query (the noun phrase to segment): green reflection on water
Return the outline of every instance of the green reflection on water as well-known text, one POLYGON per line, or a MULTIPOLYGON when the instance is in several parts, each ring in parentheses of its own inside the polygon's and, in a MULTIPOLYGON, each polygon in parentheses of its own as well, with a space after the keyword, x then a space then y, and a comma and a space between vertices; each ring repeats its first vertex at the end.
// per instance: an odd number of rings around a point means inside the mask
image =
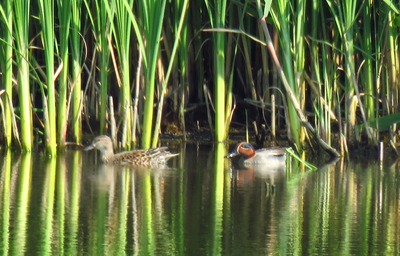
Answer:
POLYGON ((2 230, 1 248, 0 248, 4 255, 8 255, 9 249, 9 240, 10 236, 9 232, 10 228, 10 206, 11 208, 10 199, 10 187, 12 162, 11 159, 11 151, 7 150, 5 154, 2 169, 0 187, 2 196, 1 198, 2 230))
MULTIPOLYGON (((10 194, 11 198, 10 201, 16 202, 13 209, 16 211, 13 225, 15 228, 15 232, 11 232, 14 236, 12 240, 13 246, 13 250, 10 254, 22 254, 25 252, 27 245, 27 233, 29 224, 29 205, 31 186, 31 181, 32 159, 30 153, 26 153, 21 155, 21 162, 18 171, 17 169, 18 180, 17 189, 15 195, 14 193, 10 194)), ((7 155, 10 157, 12 155, 7 155)))
POLYGON ((211 221, 212 243, 211 250, 209 255, 220 255, 222 251, 223 223, 224 194, 224 184, 225 186, 224 177, 225 172, 224 167, 224 157, 226 154, 225 145, 221 143, 215 144, 214 173, 214 182, 211 187, 212 193, 211 202, 211 221))
POLYGON ((69 168, 67 168, 65 157, 59 158, 60 159, 58 168, 62 170, 58 172, 60 183, 64 185, 57 188, 59 192, 60 196, 59 198, 65 199, 60 203, 60 207, 68 204, 67 208, 63 207, 61 216, 66 220, 68 235, 66 239, 63 233, 62 245, 68 245, 64 250, 64 246, 59 250, 66 251, 68 255, 74 255, 81 254, 82 250, 78 250, 79 246, 77 241, 81 239, 78 234, 79 230, 79 217, 81 189, 82 171, 82 160, 81 153, 77 151, 72 153, 72 166, 69 168), (69 172, 71 172, 71 177, 72 178, 68 179, 69 172), (67 188, 69 184, 70 188, 67 188))
POLYGON ((139 232, 139 237, 141 238, 139 243, 140 253, 143 253, 143 255, 152 255, 154 251, 154 241, 152 223, 153 219, 152 218, 152 200, 151 181, 150 172, 145 172, 142 177, 142 199, 141 208, 143 209, 142 222, 142 228, 139 232))
POLYGON ((97 163, 94 154, 83 154, 78 151, 68 152, 50 160, 39 154, 17 154, 5 151, 1 156, 0 191, 1 255, 29 254, 106 255, 116 254, 141 255, 227 255, 304 254, 311 255, 382 254, 391 255, 399 253, 400 215, 400 182, 398 169, 395 165, 380 169, 377 164, 371 163, 348 164, 340 163, 311 172, 304 172, 294 163, 288 172, 265 168, 238 170, 231 169, 228 161, 222 157, 227 153, 224 145, 190 147, 171 163, 172 168, 160 170, 105 166, 97 163))
MULTIPOLYGON (((56 228, 53 225, 53 215, 55 196, 56 172, 56 158, 51 158, 47 160, 46 165, 44 171, 45 177, 45 181, 42 192, 43 192, 42 199, 43 197, 41 208, 41 216, 40 214, 41 221, 37 222, 42 225, 37 227, 42 231, 38 234, 42 236, 41 237, 40 246, 38 246, 39 254, 43 255, 47 254, 51 254, 51 244, 53 237, 53 228, 56 228)), ((56 219, 57 223, 61 223, 61 220, 57 220, 56 219)))
MULTIPOLYGON (((55 236, 57 239, 59 244, 58 247, 61 255, 67 254, 65 252, 66 247, 65 240, 65 233, 67 232, 65 228, 66 220, 65 218, 66 214, 66 176, 65 178, 66 168, 65 158, 61 154, 56 160, 56 165, 53 171, 56 176, 56 188, 55 186, 56 194, 55 206, 56 208, 56 218, 58 221, 58 230, 54 231, 56 232, 55 236)), ((72 226, 77 224, 69 221, 67 227, 72 226)), ((69 251, 70 255, 76 254, 76 252, 69 251)))

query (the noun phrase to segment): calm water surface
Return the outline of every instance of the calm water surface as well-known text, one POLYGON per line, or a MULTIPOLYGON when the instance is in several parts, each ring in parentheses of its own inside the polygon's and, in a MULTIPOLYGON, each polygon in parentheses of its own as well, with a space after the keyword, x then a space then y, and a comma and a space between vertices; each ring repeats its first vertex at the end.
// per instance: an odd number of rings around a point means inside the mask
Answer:
POLYGON ((172 151, 181 153, 179 157, 171 160, 168 169, 141 169, 105 166, 98 163, 96 152, 69 151, 56 158, 48 159, 40 153, 23 154, 0 152, 0 255, 7 255, 49 255, 272 255, 400 255, 400 180, 398 166, 386 165, 381 169, 378 164, 371 162, 346 164, 339 162, 312 172, 299 170, 295 162, 287 171, 264 168, 241 170, 235 170, 223 156, 227 153, 224 146, 200 145, 173 146, 172 151))

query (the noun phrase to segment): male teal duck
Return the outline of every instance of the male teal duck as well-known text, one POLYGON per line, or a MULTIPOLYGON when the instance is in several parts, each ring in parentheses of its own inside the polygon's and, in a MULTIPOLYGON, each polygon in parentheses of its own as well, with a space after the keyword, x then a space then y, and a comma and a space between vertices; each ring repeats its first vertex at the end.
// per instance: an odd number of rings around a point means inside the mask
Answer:
POLYGON ((161 147, 145 150, 136 150, 118 153, 114 155, 113 144, 111 138, 105 135, 100 135, 95 138, 91 144, 84 148, 85 151, 96 149, 100 151, 101 161, 106 164, 112 164, 129 165, 147 167, 163 166, 171 158, 178 155, 167 151, 167 147, 161 147))
POLYGON ((239 157, 238 162, 239 165, 245 167, 259 167, 273 169, 284 168, 286 163, 286 150, 283 148, 267 148, 269 149, 264 148, 256 150, 254 148, 250 143, 245 142, 241 142, 236 145, 235 149, 226 156, 226 158, 234 158, 239 157))

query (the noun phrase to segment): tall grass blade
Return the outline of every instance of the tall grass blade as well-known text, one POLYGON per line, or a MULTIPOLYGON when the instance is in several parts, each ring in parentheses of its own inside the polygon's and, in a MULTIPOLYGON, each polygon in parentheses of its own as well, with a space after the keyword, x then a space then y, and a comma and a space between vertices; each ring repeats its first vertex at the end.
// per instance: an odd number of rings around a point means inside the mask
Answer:
POLYGON ((159 51, 162 25, 164 17, 166 1, 151 0, 141 6, 144 14, 143 18, 144 26, 144 33, 146 45, 145 49, 146 53, 145 55, 148 62, 145 71, 145 86, 146 84, 145 95, 146 99, 144 107, 142 146, 144 148, 149 148, 151 145, 151 136, 153 124, 154 100, 154 92, 156 80, 156 68, 159 51))
POLYGON ((30 0, 14 0, 13 3, 14 12, 13 21, 13 33, 15 41, 15 53, 17 76, 18 94, 20 109, 20 120, 21 138, 22 148, 27 151, 32 151, 33 134, 32 113, 30 94, 30 82, 29 77, 30 73, 29 64, 29 30, 30 8, 30 0))
POLYGON ((60 24, 63 24, 59 28, 59 32, 58 41, 59 47, 56 48, 59 50, 58 55, 59 55, 62 68, 58 81, 58 85, 57 114, 57 129, 58 133, 57 140, 57 144, 61 146, 65 145, 67 130, 68 119, 67 110, 68 83, 69 67, 69 58, 70 50, 68 46, 69 42, 71 17, 72 16, 71 1, 57 0, 57 4, 58 16, 60 24))
POLYGON ((54 75, 54 42, 55 38, 54 27, 54 2, 51 0, 39 0, 39 15, 41 23, 42 31, 41 35, 44 53, 45 57, 46 69, 46 79, 45 83, 47 88, 47 96, 46 94, 47 101, 46 108, 43 109, 48 111, 44 113, 45 120, 47 117, 45 128, 46 146, 48 154, 54 156, 56 153, 57 146, 56 142, 57 138, 56 131, 56 111, 55 96, 56 98, 54 75))
POLYGON ((12 99, 13 92, 12 91, 12 81, 13 69, 12 64, 13 60, 12 58, 13 52, 12 45, 13 40, 12 35, 13 30, 12 1, 5 1, 0 7, 0 38, 4 38, 4 41, 0 41, 0 59, 3 61, 0 61, 0 71, 2 74, 2 82, 4 90, 3 103, 4 101, 4 120, 3 118, 4 126, 4 133, 3 133, 5 144, 7 148, 11 147, 12 139, 12 108, 9 103, 10 99, 12 99))
MULTIPOLYGON (((160 100, 158 104, 158 108, 153 135, 152 143, 152 147, 157 147, 159 135, 158 132, 161 122, 162 112, 164 97, 169 79, 176 55, 178 51, 178 46, 180 46, 181 37, 181 33, 185 24, 187 10, 188 8, 189 0, 183 0, 181 8, 181 13, 178 25, 176 32, 174 44, 172 52, 167 71, 165 78, 162 84, 162 90, 160 96, 160 100)), ((184 71, 182 74, 182 82, 184 81, 186 75, 184 71)), ((186 48, 180 48, 181 51, 186 48)), ((185 65, 182 63, 181 68, 185 65)))
POLYGON ((109 71, 108 73, 109 66, 110 54, 110 50, 108 46, 108 41, 111 37, 110 28, 110 20, 107 14, 105 6, 104 1, 96 1, 96 13, 98 18, 96 24, 95 29, 98 41, 99 62, 100 84, 101 88, 100 97, 100 134, 105 134, 107 125, 106 122, 107 107, 108 93, 109 71))
POLYGON ((72 103, 71 101, 72 109, 72 119, 71 117, 72 125, 73 141, 77 143, 81 143, 82 131, 81 113, 82 105, 81 77, 82 69, 82 47, 81 28, 82 18, 81 14, 82 4, 82 0, 72 1, 71 34, 70 40, 71 46, 71 74, 72 78, 71 82, 72 86, 72 103))
POLYGON ((113 22, 110 23, 116 50, 119 62, 119 67, 116 71, 121 79, 120 89, 119 108, 120 115, 122 119, 122 148, 130 148, 132 118, 130 113, 131 105, 130 85, 131 81, 130 74, 130 60, 131 32, 133 24, 137 25, 135 18, 132 13, 133 5, 133 1, 120 0, 116 0, 109 2, 104 0, 104 6, 107 11, 108 19, 113 22))
MULTIPOLYGON (((265 37, 267 41, 267 46, 273 60, 273 61, 277 68, 281 79, 284 86, 287 94, 295 110, 298 117, 302 124, 315 138, 323 149, 331 155, 335 157, 340 157, 340 154, 323 140, 307 120, 306 116, 305 116, 295 95, 286 77, 277 55, 273 46, 272 41, 266 22, 265 17, 261 17, 261 25, 263 29, 265 37)), ((263 13, 261 10, 261 5, 258 0, 258 5, 259 13, 263 13)))
MULTIPOLYGON (((225 82, 225 33, 212 33, 213 51, 213 58, 214 80, 214 90, 215 112, 215 140, 218 142, 223 142, 226 138, 225 115, 226 80, 225 82)), ((206 5, 212 29, 213 28, 221 28, 225 26, 226 12, 226 0, 217 0, 213 1, 209 0, 205 0, 206 5)))
MULTIPOLYGON (((301 89, 297 83, 296 84, 294 61, 291 54, 292 47, 295 47, 297 42, 292 42, 291 37, 292 33, 298 33, 295 29, 291 30, 291 25, 290 21, 292 16, 291 11, 293 5, 284 0, 278 0, 272 7, 271 12, 272 18, 279 35, 280 54, 282 57, 282 67, 284 73, 297 101, 300 101, 300 97, 301 89)), ((296 144, 298 152, 302 152, 303 142, 304 137, 301 134, 301 129, 299 117, 297 115, 293 101, 288 101, 288 111, 290 124, 289 129, 290 132, 288 136, 296 144)), ((304 49, 300 49, 300 51, 304 51, 304 49)), ((301 37, 299 41, 303 40, 301 37)))

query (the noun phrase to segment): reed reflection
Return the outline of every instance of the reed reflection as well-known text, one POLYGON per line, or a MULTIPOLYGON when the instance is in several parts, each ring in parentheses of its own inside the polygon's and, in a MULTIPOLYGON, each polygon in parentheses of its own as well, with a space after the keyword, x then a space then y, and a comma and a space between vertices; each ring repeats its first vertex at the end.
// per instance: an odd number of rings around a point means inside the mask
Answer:
POLYGON ((7 150, 3 156, 3 163, 1 167, 2 171, 0 177, 0 188, 1 200, 0 207, 1 211, 0 222, 2 227, 0 235, 0 240, 1 242, 0 247, 0 251, 5 254, 9 254, 10 246, 9 247, 10 239, 10 215, 11 201, 10 203, 11 195, 11 184, 12 162, 12 158, 11 151, 7 150))
POLYGON ((14 237, 12 241, 13 245, 12 250, 10 254, 17 254, 21 255, 26 253, 27 249, 27 238, 28 230, 30 222, 29 221, 30 211, 29 206, 31 198, 31 184, 32 162, 32 157, 31 153, 23 153, 21 156, 21 161, 19 166, 19 172, 15 172, 17 176, 17 181, 15 185, 16 187, 15 193, 10 194, 10 200, 15 203, 14 208, 16 212, 13 219, 10 219, 13 223, 10 228, 14 237))
POLYGON ((171 248, 175 251, 183 251, 183 245, 182 241, 183 235, 183 186, 181 173, 177 170, 164 165, 161 169, 145 167, 96 164, 91 172, 89 180, 96 192, 97 216, 93 216, 97 223, 96 228, 97 232, 95 240, 98 248, 96 253, 104 253, 108 254, 130 252, 146 255, 164 252, 160 248, 171 248), (173 204, 172 209, 167 205, 173 204), (170 186, 171 182, 177 186, 170 186))
POLYGON ((370 163, 350 163, 342 162, 321 168, 317 171, 305 171, 301 165, 291 163, 286 171, 258 168, 234 169, 223 156, 226 150, 224 146, 208 145, 190 145, 184 155, 186 159, 177 159, 172 164, 182 164, 182 168, 153 169, 149 168, 132 168, 97 164, 92 155, 80 152, 67 152, 51 160, 40 154, 16 154, 4 152, 1 163, 0 184, 0 255, 39 253, 45 254, 92 255, 116 254, 163 255, 167 252, 176 256, 196 251, 202 255, 224 254, 293 255, 304 254, 311 255, 332 253, 338 255, 360 253, 396 255, 400 252, 398 243, 400 192, 400 178, 397 165, 381 167, 370 163))
MULTIPOLYGON (((38 223, 42 224, 37 228, 41 231, 38 234, 41 238, 37 248, 40 254, 51 254, 52 250, 51 245, 53 238, 53 230, 54 228, 53 223, 55 195, 56 177, 57 170, 56 169, 56 158, 49 158, 46 163, 45 169, 44 170, 45 178, 42 193, 41 209, 41 213, 40 217, 41 221, 38 223)), ((61 223, 58 221, 54 223, 61 223)))
POLYGON ((285 211, 283 203, 286 199, 287 195, 287 173, 286 166, 282 164, 272 166, 264 165, 256 165, 247 167, 227 160, 229 164, 228 169, 231 174, 232 180, 231 195, 230 202, 236 202, 232 204, 230 209, 225 210, 226 215, 224 219, 229 218, 232 228, 232 240, 230 242, 233 249, 225 246, 225 250, 230 254, 236 253, 237 248, 241 248, 243 253, 247 252, 251 250, 251 244, 259 244, 258 250, 252 251, 256 254, 268 254, 273 253, 278 249, 279 234, 279 220, 283 210, 285 211))
POLYGON ((59 154, 57 158, 57 183, 56 187, 57 199, 57 211, 59 218, 58 220, 60 224, 60 233, 59 237, 60 243, 60 250, 69 255, 81 254, 84 252, 83 248, 79 246, 82 242, 82 237, 80 237, 81 217, 80 211, 85 210, 85 208, 81 206, 81 199, 85 191, 82 191, 83 176, 82 173, 82 155, 80 151, 73 151, 66 154, 59 154), (65 221, 65 226, 61 223, 65 221))
POLYGON ((225 177, 224 162, 224 156, 226 153, 226 146, 222 143, 217 143, 215 146, 214 157, 214 183, 211 189, 211 203, 211 217, 212 215, 210 226, 211 228, 212 238, 210 250, 209 255, 220 255, 222 252, 223 223, 224 215, 224 200, 225 182, 224 175, 225 177))

